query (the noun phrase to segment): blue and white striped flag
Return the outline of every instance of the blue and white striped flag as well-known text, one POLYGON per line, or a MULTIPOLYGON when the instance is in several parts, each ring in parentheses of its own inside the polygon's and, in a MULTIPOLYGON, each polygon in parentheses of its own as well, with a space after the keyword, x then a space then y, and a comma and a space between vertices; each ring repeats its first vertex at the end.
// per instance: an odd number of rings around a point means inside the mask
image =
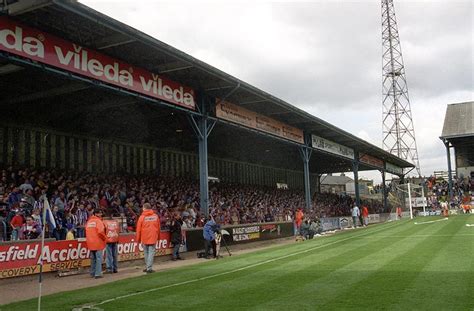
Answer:
POLYGON ((51 230, 54 230, 57 226, 53 215, 51 210, 50 205, 46 197, 45 196, 43 208, 45 209, 44 213, 45 213, 46 222, 51 230))

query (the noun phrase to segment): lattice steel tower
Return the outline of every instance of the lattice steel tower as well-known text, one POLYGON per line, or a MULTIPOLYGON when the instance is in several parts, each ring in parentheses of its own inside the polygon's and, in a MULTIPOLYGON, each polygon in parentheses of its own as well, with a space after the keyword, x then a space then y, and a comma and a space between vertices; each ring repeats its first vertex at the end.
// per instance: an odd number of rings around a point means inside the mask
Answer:
POLYGON ((387 151, 411 162, 415 165, 419 176, 421 176, 414 128, 403 61, 399 36, 394 7, 393 0, 382 0, 382 29, 383 51, 383 149, 387 151))

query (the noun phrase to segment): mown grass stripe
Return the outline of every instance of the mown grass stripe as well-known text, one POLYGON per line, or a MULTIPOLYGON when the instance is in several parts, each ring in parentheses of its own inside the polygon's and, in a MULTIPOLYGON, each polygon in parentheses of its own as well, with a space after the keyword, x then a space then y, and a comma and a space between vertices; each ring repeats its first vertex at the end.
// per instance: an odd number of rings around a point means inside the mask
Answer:
MULTIPOLYGON (((299 293, 303 296, 312 298, 303 300, 300 302, 296 302, 296 307, 303 307, 303 305, 308 303, 314 308, 327 308, 326 304, 333 304, 337 299, 338 293, 348 287, 361 281, 377 270, 377 265, 381 265, 385 262, 380 257, 386 257, 391 260, 396 254, 391 250, 394 248, 406 247, 406 243, 402 239, 396 240, 391 239, 387 241, 381 239, 383 247, 376 243, 370 243, 367 247, 361 248, 353 255, 364 254, 364 256, 348 256, 349 264, 340 267, 334 266, 330 272, 312 284, 299 288, 299 293), (366 264, 366 269, 360 269, 359 266, 366 264), (369 263, 373 263, 371 267, 369 263)), ((286 294, 276 299, 264 307, 274 309, 280 309, 286 300, 291 299, 291 294, 286 294)), ((405 223, 396 228, 398 232, 405 229, 405 223)), ((412 228, 413 233, 419 230, 412 228)))
MULTIPOLYGON (((436 309, 441 310, 460 310, 466 308, 465 299, 470 296, 472 288, 464 285, 469 283, 472 279, 472 266, 474 253, 473 246, 473 240, 460 240, 454 238, 465 228, 465 219, 457 218, 456 221, 452 222, 449 229, 453 232, 451 240, 447 241, 438 242, 440 249, 437 256, 427 261, 410 286, 413 292, 430 284, 430 290, 429 295, 434 299, 426 299, 426 295, 419 293, 414 295, 406 293, 401 297, 402 300, 416 306, 422 306, 423 309, 430 310, 436 309), (460 254, 460 256, 453 256, 453 254, 460 254)), ((474 310, 474 301, 470 299, 471 303, 469 308, 474 310)))
MULTIPOLYGON (((372 309, 381 309, 385 308, 392 309, 397 308, 401 301, 401 296, 407 292, 411 292, 410 285, 416 278, 425 263, 420 258, 434 258, 440 250, 436 247, 437 241, 428 237, 424 239, 418 240, 405 240, 406 246, 400 249, 393 249, 395 255, 392 260, 385 262, 377 271, 373 271, 357 283, 347 286, 343 291, 339 291, 335 302, 326 305, 328 310, 334 310, 342 308, 360 297, 360 293, 369 292, 374 289, 378 289, 377 294, 372 297, 368 306, 372 309)), ((450 232, 449 222, 444 222, 427 228, 422 230, 436 234, 439 232, 450 232)), ((420 226, 413 226, 417 228, 420 226)))

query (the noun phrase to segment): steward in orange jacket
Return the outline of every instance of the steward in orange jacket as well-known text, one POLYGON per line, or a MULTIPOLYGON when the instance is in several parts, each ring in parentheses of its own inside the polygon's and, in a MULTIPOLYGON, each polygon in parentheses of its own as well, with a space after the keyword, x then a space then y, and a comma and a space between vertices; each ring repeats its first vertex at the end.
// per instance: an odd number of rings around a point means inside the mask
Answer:
POLYGON ((366 226, 368 225, 368 221, 369 213, 367 206, 363 206, 362 209, 362 215, 363 221, 363 225, 366 226))
POLYGON ((118 221, 113 219, 108 219, 110 220, 104 220, 103 222, 105 226, 106 232, 106 243, 118 243, 119 241, 119 231, 120 229, 118 221))
POLYGON ((102 211, 98 209, 94 211, 93 216, 89 218, 86 224, 86 243, 90 253, 91 262, 90 275, 97 279, 102 277, 102 260, 103 250, 106 245, 106 235, 104 223, 101 221, 102 211))
POLYGON ((301 208, 299 208, 296 213, 295 218, 295 220, 296 228, 298 232, 298 234, 304 217, 304 214, 301 208))
POLYGON ((151 205, 148 203, 143 204, 143 211, 138 220, 136 230, 136 242, 141 243, 144 251, 144 256, 146 267, 142 272, 151 273, 155 271, 152 269, 155 252, 156 244, 160 236, 160 220, 157 214, 151 209, 151 205))
POLYGON ((89 218, 86 224, 86 241, 88 249, 92 251, 101 250, 105 249, 106 243, 106 237, 105 226, 101 218, 102 212, 95 211, 93 216, 89 218))
POLYGON ((109 220, 104 220, 104 224, 106 229, 106 244, 107 242, 106 251, 106 267, 107 273, 118 273, 118 251, 119 233, 120 229, 119 222, 111 217, 109 220))
POLYGON ((143 244, 148 245, 155 245, 159 238, 160 234, 160 219, 158 215, 151 209, 144 209, 143 213, 141 214, 137 223, 136 232, 136 241, 143 244))

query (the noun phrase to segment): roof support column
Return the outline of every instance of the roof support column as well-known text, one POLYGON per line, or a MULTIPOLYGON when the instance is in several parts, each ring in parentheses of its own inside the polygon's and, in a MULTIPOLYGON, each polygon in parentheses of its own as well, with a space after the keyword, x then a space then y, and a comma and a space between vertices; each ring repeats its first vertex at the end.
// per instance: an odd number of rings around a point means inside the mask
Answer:
POLYGON ((305 140, 305 145, 300 147, 300 154, 302 158, 304 166, 304 177, 305 199, 305 206, 306 210, 310 210, 311 208, 311 196, 310 177, 309 162, 312 154, 312 150, 309 145, 309 142, 308 135, 304 134, 305 140))
POLYGON ((387 212, 388 207, 387 204, 387 195, 385 181, 386 183, 386 174, 385 170, 381 170, 382 180, 382 193, 383 211, 386 212, 387 212))
POLYGON ((199 145, 199 167, 200 189, 200 212, 207 218, 209 215, 209 200, 208 177, 208 149, 207 140, 216 122, 208 119, 207 107, 205 99, 201 96, 199 96, 199 108, 202 116, 196 116, 192 115, 189 117, 191 125, 198 139, 199 145))
POLYGON ((453 184, 452 175, 451 158, 450 149, 451 147, 449 141, 445 140, 443 142, 445 145, 447 154, 448 174, 448 178, 449 182, 448 185, 449 197, 449 201, 450 203, 453 202, 453 184))
POLYGON ((358 176, 359 160, 359 156, 358 152, 355 152, 354 155, 354 159, 352 163, 353 168, 354 180, 355 195, 356 203, 357 206, 360 207, 360 199, 359 184, 358 180, 359 180, 358 176))
POLYGON ((321 180, 322 174, 317 174, 317 193, 320 194, 321 192, 321 180))

